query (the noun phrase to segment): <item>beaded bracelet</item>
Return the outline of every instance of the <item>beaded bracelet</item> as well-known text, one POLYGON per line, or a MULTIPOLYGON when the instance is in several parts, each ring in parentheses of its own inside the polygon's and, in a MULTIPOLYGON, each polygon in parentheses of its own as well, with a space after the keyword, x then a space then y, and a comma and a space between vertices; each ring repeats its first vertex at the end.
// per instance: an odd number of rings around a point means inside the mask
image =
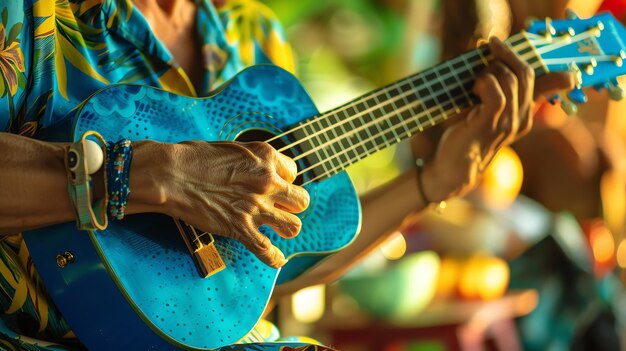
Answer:
MULTIPOLYGON (((417 181, 417 185, 419 194, 427 207, 429 205, 433 202, 426 196, 422 180, 422 175, 425 164, 425 160, 421 158, 416 158, 415 162, 417 173, 416 172, 417 181)), ((447 203, 445 200, 439 202, 436 208, 439 212, 447 207, 447 203)))
POLYGON ((123 139, 115 143, 109 141, 108 148, 108 157, 107 168, 109 188, 108 214, 110 219, 115 220, 119 220, 123 219, 125 210, 130 192, 129 181, 129 176, 130 166, 132 159, 132 142, 128 139, 123 139))
POLYGON ((77 218, 77 227, 81 230, 102 230, 106 228, 108 224, 106 213, 106 206, 108 199, 106 173, 105 169, 104 182, 104 197, 94 204, 92 200, 91 187, 91 178, 90 174, 95 174, 106 160, 106 142, 100 134, 92 131, 88 131, 83 134, 80 140, 70 145, 65 151, 65 164, 68 176, 68 193, 77 218), (88 139, 89 136, 93 136, 100 144, 88 139))

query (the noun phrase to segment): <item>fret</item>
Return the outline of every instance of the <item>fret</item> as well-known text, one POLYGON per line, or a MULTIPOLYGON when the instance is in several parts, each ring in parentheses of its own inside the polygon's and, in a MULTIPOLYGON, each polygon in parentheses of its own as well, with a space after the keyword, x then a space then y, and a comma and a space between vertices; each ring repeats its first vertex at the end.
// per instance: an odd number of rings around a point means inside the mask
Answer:
POLYGON ((329 152, 327 145, 329 141, 329 135, 325 132, 321 132, 332 125, 328 122, 328 114, 322 116, 315 121, 315 125, 319 126, 318 131, 315 132, 315 137, 319 142, 318 148, 324 150, 324 156, 330 153, 329 152))
POLYGON ((528 47, 516 52, 514 49, 513 49, 515 53, 519 56, 524 56, 524 55, 532 52, 533 51, 532 47, 528 47))
MULTIPOLYGON (((326 177, 330 177, 340 172, 353 162, 352 157, 348 154, 353 151, 352 146, 353 140, 351 144, 352 136, 348 138, 348 134, 342 124, 349 123, 354 128, 355 124, 353 122, 353 116, 349 115, 347 109, 339 111, 343 113, 343 119, 340 119, 339 114, 335 113, 327 118, 333 126, 331 129, 333 136, 330 136, 333 140, 330 145, 336 144, 340 150, 338 153, 333 146, 334 153, 331 157, 324 160, 324 164, 329 164, 328 170, 325 172, 326 177), (343 133, 339 132, 339 136, 334 130, 338 128, 342 129, 343 133)), ((353 112, 362 103, 360 103, 352 107, 353 112)), ((355 137, 358 134, 354 134, 355 137)))
POLYGON ((318 133, 319 137, 321 141, 324 146, 324 149, 333 149, 328 151, 332 154, 336 154, 336 150, 334 149, 333 140, 337 137, 334 133, 334 125, 330 119, 333 114, 327 114, 318 120, 318 122, 321 127, 318 133))
POLYGON ((385 147, 390 146, 390 140, 399 140, 390 121, 389 116, 393 116, 393 115, 397 108, 393 100, 389 99, 389 96, 385 88, 385 94, 388 98, 386 102, 381 103, 376 95, 374 98, 378 106, 383 105, 382 110, 381 116, 377 117, 375 123, 381 132, 382 139, 384 139, 385 147), (387 128, 388 132, 383 131, 381 124, 384 123, 388 126, 387 128))
POLYGON ((523 43, 527 40, 526 36, 522 36, 518 39, 513 41, 511 41, 512 37, 504 41, 505 44, 512 48, 516 47, 523 43))
POLYGON ((393 112, 385 117, 386 120, 393 134, 393 138, 394 136, 397 144, 401 141, 401 139, 396 130, 398 124, 401 124, 397 112, 399 109, 396 104, 394 98, 400 93, 396 91, 395 97, 388 93, 393 89, 386 89, 385 94, 391 103, 393 108, 393 112))
POLYGON ((404 111, 400 114, 402 120, 407 122, 403 124, 407 130, 408 136, 412 136, 412 130, 418 130, 420 125, 419 119, 414 107, 415 105, 420 103, 417 95, 414 90, 410 81, 414 77, 411 77, 404 80, 400 88, 404 93, 409 92, 409 94, 404 94, 402 99, 407 107, 408 105, 408 109, 404 111), (415 128, 410 128, 410 122, 415 122, 415 128))
MULTIPOLYGON (((467 91, 464 87, 464 85, 450 65, 450 61, 447 61, 444 63, 446 66, 450 71, 453 78, 456 82, 458 85, 458 87, 452 90, 454 91, 455 89, 459 89, 467 101, 470 105, 472 101, 467 91)), ((469 83, 473 84, 473 81, 469 83)))
MULTIPOLYGON (((444 118, 448 118, 447 117, 446 113, 442 105, 434 91, 433 87, 439 83, 436 83, 433 85, 429 83, 428 83, 426 84, 425 84, 430 96, 432 96, 433 97, 429 99, 429 103, 431 100, 433 104, 434 105, 429 107, 436 107, 437 107, 442 115, 444 115, 444 118)), ((432 73, 427 71, 426 75, 425 76, 427 82, 432 82, 436 76, 432 73)), ((431 118, 430 120, 431 122, 431 126, 434 126, 436 122, 431 118)), ((439 87, 443 87, 440 84, 439 85, 439 87)))
POLYGON ((350 134, 346 131, 345 127, 346 123, 344 120, 339 119, 339 115, 334 114, 335 118, 338 121, 337 124, 339 130, 338 131, 341 136, 341 145, 343 148, 347 148, 353 145, 352 144, 348 139, 342 136, 344 136, 350 134))
MULTIPOLYGON (((534 69, 537 76, 548 73, 549 71, 545 65, 541 57, 536 50, 534 46, 529 44, 528 49, 524 49, 519 52, 517 52, 520 57, 522 51, 527 52, 533 52, 533 57, 525 61, 532 67, 537 66, 534 64, 538 62, 541 64, 536 68, 534 69)), ((521 38, 514 44, 519 46, 519 43, 525 42, 529 41, 527 33, 523 33, 521 38)))
POLYGON ((316 119, 318 120, 311 123, 305 124, 304 129, 306 133, 310 136, 312 135, 314 140, 317 140, 317 145, 312 142, 314 152, 317 154, 321 151, 323 154, 324 160, 323 158, 322 162, 314 163, 317 165, 315 168, 321 164, 324 170, 324 173, 328 172, 325 162, 329 157, 325 147, 319 147, 323 145, 320 139, 320 133, 316 132, 314 128, 313 129, 313 124, 324 117, 316 119), (307 132, 307 127, 309 129, 307 132))
POLYGON ((432 74, 428 75, 429 81, 434 81, 435 83, 430 85, 430 89, 435 93, 434 98, 441 107, 444 112, 444 119, 447 119, 448 115, 448 111, 454 109, 454 99, 452 99, 447 88, 443 84, 443 83, 438 77, 436 71, 432 74), (440 92, 443 91, 443 93, 440 92))
POLYGON ((452 96, 450 91, 447 86, 443 86, 443 82, 442 78, 437 69, 435 69, 434 72, 438 81, 442 84, 443 89, 452 103, 454 110, 457 114, 461 112, 461 108, 457 105, 455 101, 455 97, 452 96))
MULTIPOLYGON (((363 124, 363 121, 357 119, 359 123, 353 124, 354 128, 361 128, 359 131, 358 133, 360 140, 365 140, 365 143, 359 144, 366 156, 372 153, 377 150, 372 151, 375 147, 375 143, 374 143, 368 128, 362 128, 363 124), (372 145, 368 147, 368 143, 372 145)), ((352 114, 356 114, 359 112, 352 106, 352 114)))
MULTIPOLYGON (((478 54, 478 56, 485 66, 489 66, 489 62, 480 48, 479 48, 475 50, 478 54)), ((463 57, 464 62, 465 61, 465 57, 463 57)))
POLYGON ((341 143, 343 139, 340 133, 336 130, 337 126, 341 124, 341 122, 336 114, 330 114, 326 116, 325 120, 327 125, 329 126, 325 127, 326 131, 324 132, 327 136, 328 144, 332 150, 333 153, 337 153, 336 145, 340 151, 343 146, 341 143))
MULTIPOLYGON (((368 128, 364 128, 361 130, 365 130, 367 136, 366 140, 369 140, 365 143, 370 142, 368 143, 372 144, 372 148, 368 148, 368 150, 375 150, 372 152, 368 152, 368 155, 374 152, 379 150, 380 149, 376 146, 379 144, 375 143, 375 140, 373 136, 370 132, 370 129, 368 128)), ((358 118, 361 118, 361 126, 365 125, 364 121, 362 119, 363 115, 362 115, 358 118)), ((353 106, 353 109, 357 112, 354 108, 353 106)))
POLYGON ((470 70, 470 68, 465 60, 455 61, 451 66, 453 71, 456 72, 456 76, 461 82, 472 79, 473 78, 473 74, 470 70))
POLYGON ((305 158, 301 161, 304 163, 297 161, 299 170, 307 170, 303 172, 309 177, 313 178, 318 175, 315 171, 315 168, 309 168, 310 166, 317 165, 322 160, 311 134, 307 132, 306 124, 312 123, 313 119, 319 118, 319 115, 312 118, 302 121, 296 125, 289 139, 294 140, 294 144, 297 144, 299 150, 295 156, 298 158, 305 158))
MULTIPOLYGON (((377 145, 377 150, 380 150, 384 148, 389 145, 388 142, 384 136, 384 132, 380 125, 380 118, 384 117, 384 112, 380 108, 376 108, 366 114, 372 117, 373 122, 370 126, 372 125, 377 129, 372 131, 373 133, 374 141, 377 145)), ((381 105, 377 97, 374 97, 376 102, 376 106, 381 105)), ((374 128, 368 127, 365 129, 372 129, 374 128)))
MULTIPOLYGON (((345 139, 335 132, 335 128, 339 122, 335 114, 328 114, 323 118, 319 120, 322 122, 324 132, 319 133, 323 136, 325 148, 330 149, 331 153, 331 157, 327 159, 331 162, 331 166, 332 166, 334 162, 341 162, 341 156, 346 157, 345 153, 342 152, 341 142, 345 139), (338 150, 334 147, 336 146, 340 149, 338 150)), ((334 168, 335 167, 331 167, 331 170, 334 168)))
POLYGON ((411 137, 418 128, 419 122, 415 121, 417 120, 417 115, 413 113, 411 108, 408 108, 400 113, 399 117, 400 116, 402 120, 402 126, 404 127, 405 131, 407 137, 411 137), (415 125, 414 128, 409 127, 414 121, 415 125))
MULTIPOLYGON (((427 110, 424 106, 423 99, 419 94, 417 94, 418 98, 417 102, 418 102, 417 108, 418 108, 417 112, 415 115, 418 123, 417 127, 421 133, 424 129, 423 124, 420 119, 420 115, 427 110)), ((426 114, 429 119, 430 123, 434 125, 434 122, 430 114, 426 114)), ((411 80, 409 81, 414 91, 416 91, 415 85, 413 81, 411 80)), ((417 79, 419 80, 423 80, 418 76, 417 79)))
POLYGON ((331 122, 336 128, 338 133, 333 133, 337 135, 339 146, 342 153, 349 160, 352 156, 350 155, 351 151, 353 154, 353 143, 349 140, 345 136, 349 134, 349 132, 345 130, 345 126, 346 122, 338 117, 340 115, 334 114, 332 120, 331 118, 331 122))
POLYGON ((485 67, 489 64, 487 57, 491 55, 490 54, 489 49, 487 45, 483 45, 474 50, 478 55, 480 61, 475 61, 480 63, 475 69, 473 61, 472 64, 469 64, 468 59, 468 54, 462 56, 461 58, 468 68, 473 78, 485 67))
MULTIPOLYGON (((361 142, 366 139, 361 138, 361 135, 362 131, 358 131, 350 137, 352 138, 350 139, 356 139, 356 142, 353 140, 352 141, 353 144, 358 145, 355 149, 355 153, 360 156, 360 154, 357 150, 359 147, 363 149, 363 152, 367 152, 366 148, 365 147, 361 142)), ((353 121, 353 119, 350 119, 350 115, 348 115, 346 110, 343 110, 344 114, 344 115, 349 121, 350 127, 352 131, 355 131, 357 127, 355 125, 353 121)))
MULTIPOLYGON (((411 106, 406 97, 407 93, 397 85, 396 90, 397 94, 402 96, 401 100, 406 108, 406 110, 398 113, 393 117, 398 121, 394 123, 403 127, 408 137, 410 137, 412 134, 408 126, 410 118, 404 118, 404 113, 407 109, 410 114, 411 106)), ((390 94, 386 92, 387 96, 390 96, 390 94)), ((395 110, 398 110, 397 106, 395 110)), ((398 142, 401 140, 399 138, 398 142)), ((396 132, 396 136, 398 136, 397 134, 396 132)))

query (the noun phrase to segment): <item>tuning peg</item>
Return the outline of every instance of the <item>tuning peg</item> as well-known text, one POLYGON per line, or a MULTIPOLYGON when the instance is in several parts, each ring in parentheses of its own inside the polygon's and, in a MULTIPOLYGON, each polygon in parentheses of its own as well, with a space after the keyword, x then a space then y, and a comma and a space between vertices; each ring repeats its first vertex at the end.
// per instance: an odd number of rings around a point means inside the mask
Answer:
POLYGON ((571 90, 567 95, 570 100, 578 104, 582 104, 586 102, 587 102, 587 98, 582 89, 578 88, 571 90))
POLYGON ((575 63, 575 62, 570 65, 569 69, 570 73, 572 73, 573 74, 576 81, 576 88, 579 89, 583 86, 582 85, 583 81, 582 72, 579 66, 575 63))
POLYGON ((619 101, 624 97, 624 93, 622 88, 619 85, 616 79, 612 79, 608 84, 607 82, 606 87, 609 92, 609 98, 615 101, 619 101))
POLYGON ((555 28, 552 24, 552 20, 550 17, 546 17, 545 22, 545 35, 547 38, 551 38, 551 37, 556 35, 556 33, 557 33, 555 28))
POLYGON ((547 101, 552 105, 556 105, 557 102, 562 102, 563 100, 562 98, 558 93, 547 98, 547 101))
POLYGON ((594 71, 594 68, 597 67, 597 61, 596 59, 592 57, 590 60, 589 64, 584 65, 583 69, 586 74, 589 75, 593 75, 594 71))
POLYGON ((571 101, 566 100, 562 100, 561 103, 561 107, 564 112, 569 116, 574 115, 578 112, 578 108, 576 104, 571 101))
POLYGON ((573 115, 577 113, 578 109, 577 105, 571 101, 569 100, 563 99, 561 95, 560 94, 556 94, 549 97, 548 98, 549 103, 555 106, 557 102, 560 102, 560 105, 563 111, 568 115, 573 115))
POLYGON ((614 86, 616 87, 612 87, 608 88, 609 94, 610 99, 615 101, 619 101, 623 99, 624 95, 624 92, 622 88, 618 86, 614 86))
POLYGON ((579 19, 579 17, 574 11, 570 9, 566 9, 565 12, 567 18, 570 19, 579 19))

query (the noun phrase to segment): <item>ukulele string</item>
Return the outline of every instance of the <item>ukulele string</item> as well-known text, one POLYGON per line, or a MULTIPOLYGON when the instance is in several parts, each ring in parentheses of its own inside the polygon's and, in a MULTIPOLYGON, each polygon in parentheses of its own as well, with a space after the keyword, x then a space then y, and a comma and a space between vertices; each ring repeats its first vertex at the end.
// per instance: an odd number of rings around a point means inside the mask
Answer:
MULTIPOLYGON (((372 120, 350 131, 327 141, 296 156, 292 159, 295 161, 299 160, 330 145, 336 144, 340 141, 346 139, 370 126, 380 124, 387 121, 400 113, 417 106, 420 104, 435 103, 435 107, 438 107, 437 100, 438 95, 431 94, 430 97, 407 104, 400 108, 394 110, 393 114, 387 114, 372 120)), ((278 150, 280 153, 307 140, 327 130, 342 126, 359 117, 376 109, 380 109, 380 106, 385 105, 385 103, 378 106, 374 106, 370 108, 353 115, 348 118, 343 120, 335 125, 331 125, 314 134, 301 139, 278 150)), ((457 80, 455 84, 449 84, 449 88, 463 87, 463 85, 473 79, 473 76, 461 81, 457 80)), ((427 84, 433 85, 437 83, 443 84, 443 79, 448 78, 442 75, 436 80, 431 81, 427 84)), ((400 126, 408 125, 414 120, 411 118, 401 121, 400 126)), ((430 117, 429 112, 432 107, 429 110, 418 113, 419 118, 425 116, 430 117)), ((424 89, 424 85, 416 88, 424 89)), ((490 55, 484 59, 490 59, 490 55)), ((388 131, 380 131, 385 133, 388 131)), ((314 167, 309 167, 309 169, 314 167)))
MULTIPOLYGON (((295 127, 283 133, 266 140, 269 143, 306 127, 311 124, 320 122, 323 119, 328 119, 332 112, 341 112, 361 102, 359 98, 358 98, 345 105, 333 110, 329 111, 319 119, 309 119, 306 123, 298 125, 295 127)), ((318 132, 301 139, 278 150, 280 153, 303 142, 313 137, 317 134, 321 133, 333 127, 332 124, 330 126, 320 130, 318 132)), ((480 52, 475 51, 470 53, 471 57, 458 56, 448 61, 448 64, 456 63, 462 60, 475 59, 481 56, 480 52)), ((393 102, 401 98, 414 94, 414 91, 408 91, 384 102, 377 107, 381 107, 393 102)), ((512 47, 521 51, 531 46, 530 43, 525 41, 512 47)), ((524 38, 523 33, 519 33, 506 40, 512 42, 524 38)), ((465 61, 466 68, 473 68, 480 65, 482 61, 474 61, 469 65, 465 61)), ((405 83, 405 79, 397 82, 393 83, 385 88, 390 88, 405 83)), ((442 78, 447 78, 454 77, 455 72, 451 72, 440 77, 442 78)), ((380 92, 376 95, 368 96, 368 98, 376 98, 381 97, 386 93, 380 92)), ((361 115, 357 114, 348 119, 342 120, 342 124, 361 115)), ((467 82, 473 78, 469 78, 463 81, 467 82)), ((425 87, 430 87, 430 84, 422 86, 425 87)))
MULTIPOLYGON (((364 157, 355 151, 359 146, 365 149, 364 145, 378 138, 384 138, 384 134, 389 133, 389 130, 379 130, 379 132, 357 143, 351 143, 349 147, 335 153, 331 156, 302 170, 297 173, 298 176, 303 174, 310 170, 322 165, 326 172, 302 185, 307 184, 324 176, 329 175, 338 170, 346 166, 345 163, 337 165, 329 170, 324 165, 337 158, 354 150, 357 157, 350 159, 349 165, 364 157)), ((410 137, 412 134, 409 128, 406 128, 409 124, 417 121, 419 125, 419 131, 424 130, 424 125, 419 121, 423 117, 427 117, 432 126, 448 118, 448 114, 457 110, 453 108, 445 111, 438 105, 402 121, 398 126, 405 127, 405 130, 401 135, 396 134, 396 139, 402 139, 406 137, 410 137), (441 109, 442 114, 433 117, 429 112, 434 109, 441 109)), ((333 144, 337 144, 340 140, 346 140, 368 125, 367 124, 331 141, 333 144)), ((397 116, 396 110, 394 113, 390 113, 368 123, 377 122, 390 119, 392 117, 397 116)), ((403 107, 403 109, 413 107, 410 105, 420 104, 421 100, 417 102, 403 107)), ((318 150, 326 146, 321 146, 313 150, 318 150)), ((386 142, 386 146, 392 145, 386 142)), ((536 66, 535 69, 540 68, 540 66, 536 66)), ((300 159, 300 157, 293 159, 296 160, 300 159)))
MULTIPOLYGON (((423 111, 419 114, 408 119, 403 120, 399 125, 403 127, 407 131, 400 135, 396 135, 397 139, 401 139, 411 136, 411 131, 407 126, 415 120, 420 124, 420 118, 426 116, 431 123, 434 124, 438 123, 448 118, 448 112, 454 111, 454 108, 446 111, 442 111, 442 117, 435 116, 436 120, 435 121, 429 111, 440 106, 432 106, 429 110, 423 111)), ((367 143, 384 136, 384 134, 389 133, 389 130, 379 130, 379 132, 368 139, 363 140, 358 143, 352 144, 347 148, 338 153, 335 153, 330 157, 313 165, 308 167, 297 173, 298 176, 329 161, 339 157, 362 146, 367 143)), ((397 115, 399 110, 404 110, 408 108, 405 106, 393 113, 382 116, 379 118, 371 121, 359 128, 357 128, 348 133, 327 142, 312 150, 319 150, 320 148, 324 148, 330 144, 335 144, 340 143, 341 140, 346 140, 369 124, 374 124, 374 122, 387 120, 397 115)), ((570 43, 575 42, 589 38, 592 35, 594 35, 593 28, 576 36, 571 37, 572 39, 570 43)), ((606 56, 600 56, 595 59, 599 61, 601 60, 610 61, 615 59, 612 57, 606 56)), ((357 159, 351 159, 348 164, 349 165, 362 158, 365 155, 360 155, 355 152, 357 159)), ((538 61, 533 65, 530 66, 535 69, 541 68, 542 61, 538 61)), ((557 42, 552 50, 562 47, 563 43, 557 42)), ((327 173, 331 173, 344 165, 339 164, 327 173)), ((420 132, 423 128, 423 125, 419 124, 420 132)), ((541 53, 544 53, 551 50, 543 50, 541 53)), ((302 158, 300 154, 295 160, 302 158)), ((391 145, 386 142, 386 146, 391 145)), ((430 101, 436 100, 436 97, 430 101)), ((452 99, 454 104, 456 100, 452 99)), ((420 101, 415 102, 420 104, 420 101)), ((540 48, 544 49, 545 47, 540 48)))
MULTIPOLYGON (((508 38, 505 42, 510 43, 523 39, 523 41, 513 45, 508 45, 518 53, 526 49, 531 48, 536 49, 517 56, 526 61, 538 57, 541 59, 540 55, 554 50, 566 45, 583 40, 595 35, 595 29, 591 29, 571 37, 562 37, 555 40, 523 31, 508 38), (540 45, 545 45, 538 49, 536 47, 540 45)), ((283 152, 308 140, 330 129, 350 123, 353 120, 373 110, 384 106, 412 94, 414 91, 408 91, 389 99, 382 103, 353 115, 349 118, 342 121, 334 125, 328 121, 329 126, 287 145, 277 151, 283 152)), ((312 119, 284 133, 267 140, 266 142, 270 142, 303 128, 314 123, 319 123, 324 119, 329 119, 332 113, 344 112, 349 108, 361 102, 360 98, 354 100, 349 103, 334 110, 329 111, 318 119, 312 119)), ((462 56, 451 59, 446 63, 449 65, 461 59, 474 59, 480 57, 484 63, 493 57, 490 54, 485 58, 479 50, 478 50, 472 53, 472 57, 463 58, 462 56)), ((387 89, 405 83, 405 80, 401 80, 386 87, 387 89)), ((450 78, 455 72, 450 73, 439 76, 439 80, 450 78)), ((376 99, 383 96, 387 91, 368 97, 376 99)), ((473 78, 469 78, 450 86, 462 85, 473 78)), ((475 63, 481 63, 477 61, 469 65, 465 61, 465 65, 469 68, 474 68, 475 63)), ((428 88, 433 84, 426 84, 419 87, 422 88, 428 88)), ((330 141, 321 147, 334 142, 330 141)), ((304 157, 305 155, 298 155, 304 157)))
MULTIPOLYGON (((535 52, 531 51, 518 57, 526 59, 529 54, 532 58, 537 57, 537 52, 542 54, 572 43, 591 37, 594 32, 590 30, 579 34, 553 43, 544 37, 539 37, 545 43, 536 43, 541 40, 532 39, 536 42, 532 45, 528 38, 523 36, 524 32, 520 33, 509 38, 507 41, 512 42, 523 38, 527 40, 509 47, 520 52, 528 48, 535 48, 535 52), (539 49, 536 49, 534 45, 540 45, 547 44, 539 49)), ((332 139, 321 145, 308 151, 307 154, 321 150, 330 144, 336 144, 339 140, 344 140, 353 135, 370 124, 382 122, 392 117, 397 116, 397 112, 371 121, 365 125, 339 137, 332 139)), ((315 164, 299 172, 298 176, 309 170, 324 164, 331 160, 339 157, 379 137, 383 134, 390 132, 388 131, 382 131, 371 137, 351 146, 339 153, 332 154, 333 156, 315 164)), ((438 123, 443 119, 448 118, 447 113, 455 109, 444 111, 443 117, 435 117, 436 121, 428 114, 432 108, 412 118, 405 120, 400 124, 407 130, 400 136, 396 136, 400 139, 411 135, 411 131, 406 126, 407 124, 413 122, 415 118, 419 122, 420 117, 428 116, 431 124, 438 123)), ((307 123, 300 125, 293 129, 272 138, 268 142, 276 139, 293 132, 298 129, 303 128, 307 125, 320 120, 310 120, 307 123)), ((340 164, 328 171, 324 165, 326 172, 307 182, 304 185, 316 180, 326 175, 331 174, 344 166, 340 164)), ((319 134, 329 129, 334 128, 338 125, 343 125, 350 122, 352 119, 357 118, 358 114, 341 122, 334 126, 332 124, 314 134, 319 134)), ((310 135, 305 138, 299 140, 279 150, 281 152, 289 148, 299 144, 316 135, 310 135)), ((337 109, 337 112, 344 110, 360 102, 359 100, 355 100, 347 105, 337 109)), ((542 67, 542 60, 535 62, 535 69, 542 67)), ((455 86, 462 85, 473 78, 469 78, 455 84, 455 86)), ((472 60, 483 53, 478 51, 473 53, 472 60)), ((362 158, 363 155, 358 155, 357 159, 350 160, 350 164, 357 160, 362 158)), ((393 101, 388 101, 375 107, 378 108, 388 103, 393 103, 393 101)), ((481 59, 488 60, 492 58, 490 54, 486 58, 481 56, 481 59)), ((306 155, 301 154, 293 160, 298 160, 306 155)), ((449 61, 449 64, 463 57, 458 57, 449 61)), ((399 81, 389 86, 397 85, 405 82, 399 81)), ((446 75, 441 75, 438 80, 446 78, 446 75)), ((402 110, 413 106, 404 106, 402 110)), ((430 101, 436 100, 435 95, 430 101)), ((418 103, 425 102, 426 100, 416 102, 418 103)), ((367 112, 363 110, 360 114, 367 112)), ((395 98, 400 98, 403 96, 398 96, 395 98)), ((386 92, 378 95, 387 94, 386 92)), ((471 68, 475 65, 472 63, 471 68)))

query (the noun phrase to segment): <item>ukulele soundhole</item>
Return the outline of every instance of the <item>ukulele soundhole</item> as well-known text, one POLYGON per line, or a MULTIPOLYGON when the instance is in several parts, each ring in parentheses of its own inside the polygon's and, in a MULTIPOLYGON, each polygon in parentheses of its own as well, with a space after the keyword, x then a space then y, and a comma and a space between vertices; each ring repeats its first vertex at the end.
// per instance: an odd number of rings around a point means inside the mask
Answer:
MULTIPOLYGON (((237 136, 235 140, 240 142, 263 141, 269 140, 275 137, 275 134, 265 130, 257 129, 251 129, 243 132, 237 136)), ((277 150, 284 148, 288 143, 293 142, 283 137, 271 141, 270 144, 277 150)), ((297 154, 301 154, 303 152, 297 147, 292 147, 281 152, 293 159, 297 154)), ((302 174, 299 174, 293 183, 297 185, 302 185, 308 177, 306 172, 302 174)), ((298 171, 300 172, 308 167, 304 158, 297 161, 298 171)))

